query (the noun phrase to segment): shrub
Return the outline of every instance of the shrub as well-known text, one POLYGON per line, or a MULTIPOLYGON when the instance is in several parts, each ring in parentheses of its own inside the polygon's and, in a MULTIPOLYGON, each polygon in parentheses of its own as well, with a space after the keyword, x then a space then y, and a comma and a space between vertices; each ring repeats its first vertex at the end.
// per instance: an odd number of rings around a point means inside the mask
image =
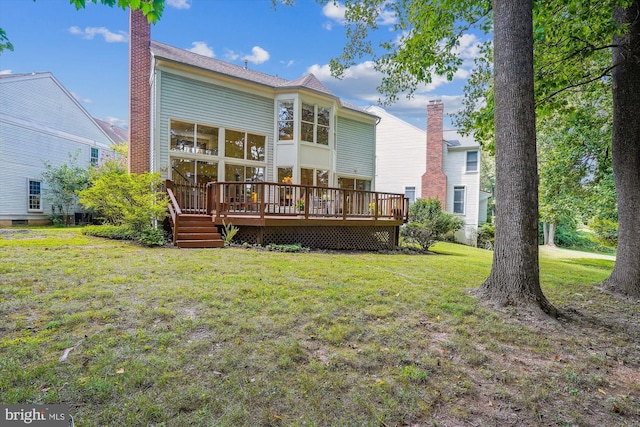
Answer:
POLYGON ((116 168, 111 168, 92 177, 90 188, 79 192, 80 203, 86 208, 95 211, 96 215, 106 223, 113 225, 128 225, 135 233, 140 234, 148 227, 153 227, 157 220, 162 220, 167 214, 167 202, 166 195, 162 192, 158 191, 160 186, 160 175, 156 173, 130 174, 123 170, 116 168))
POLYGON ((604 245, 615 247, 617 247, 618 237, 618 223, 605 218, 594 218, 589 222, 589 227, 593 232, 597 241, 604 245))
POLYGON ((234 237, 237 233, 239 230, 239 228, 230 223, 226 224, 223 220, 223 224, 222 235, 224 239, 225 245, 230 245, 234 237))
POLYGON ((492 250, 493 248, 495 237, 495 226, 489 223, 484 223, 479 226, 477 232, 477 244, 479 248, 489 249, 492 250))
POLYGON ((142 244, 146 246, 163 246, 166 242, 163 230, 161 229, 150 226, 143 229, 138 235, 136 240, 137 240, 142 244))
POLYGON ((402 227, 401 231, 401 235, 406 242, 416 244, 420 246, 422 250, 426 250, 437 242, 445 240, 447 236, 462 228, 464 223, 461 219, 452 214, 444 212, 442 210, 440 201, 436 199, 417 199, 411 206, 409 210, 409 223, 402 227))
POLYGON ((82 231, 83 234, 92 236, 112 239, 119 240, 135 240, 135 234, 130 227, 123 225, 115 226, 117 225, 90 225, 83 228, 82 231))
POLYGON ((309 252, 309 248, 304 248, 300 243, 292 244, 272 244, 267 244, 266 249, 270 251, 295 253, 298 252, 309 252))

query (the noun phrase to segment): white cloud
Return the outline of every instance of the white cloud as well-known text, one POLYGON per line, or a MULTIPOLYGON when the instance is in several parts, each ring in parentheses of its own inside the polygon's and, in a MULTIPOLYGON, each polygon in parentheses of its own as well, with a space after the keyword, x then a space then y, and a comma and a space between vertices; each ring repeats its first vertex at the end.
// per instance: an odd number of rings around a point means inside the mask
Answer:
MULTIPOLYGON (((322 10, 323 15, 331 20, 323 24, 323 29, 330 31, 333 27, 333 22, 343 25, 346 23, 345 16, 347 8, 343 3, 337 2, 330 2, 325 5, 322 10)), ((379 14, 377 20, 377 24, 381 26, 389 26, 393 25, 398 21, 394 11, 392 10, 385 9, 386 4, 379 10, 379 14)))
POLYGON ((104 27, 86 27, 84 30, 76 26, 69 27, 69 32, 73 35, 78 35, 85 39, 91 40, 97 35, 103 36, 104 40, 109 43, 120 42, 127 42, 128 37, 126 32, 120 30, 118 33, 114 33, 104 27))
POLYGON ((215 56, 213 49, 206 44, 206 42, 201 41, 197 41, 192 43, 193 48, 187 49, 187 50, 194 53, 212 58, 216 57, 215 56))
POLYGON ((12 72, 12 70, 8 69, 4 69, 6 70, 0 70, 0 75, 4 75, 11 74, 12 72))
POLYGON ((81 103, 86 104, 90 104, 94 102, 91 99, 87 98, 83 98, 73 92, 71 92, 71 94, 75 99, 81 103))
POLYGON ((173 7, 177 9, 189 9, 191 6, 191 0, 167 0, 166 2, 167 6, 173 7))
POLYGON ((288 67, 287 68, 292 66, 296 63, 295 62, 294 60, 285 61, 281 60, 280 63, 286 67, 288 67))
POLYGON ((111 125, 123 128, 128 128, 128 122, 127 120, 114 117, 110 116, 108 116, 103 120, 105 121, 111 124, 111 125))
MULTIPOLYGON (((382 97, 377 88, 381 83, 383 74, 374 69, 374 62, 366 61, 353 66, 346 70, 342 79, 337 79, 331 76, 329 64, 321 65, 314 65, 308 68, 307 72, 312 73, 335 94, 341 98, 360 106, 373 105, 378 104, 382 97)), ((453 84, 442 76, 432 75, 432 82, 428 84, 420 84, 411 98, 407 98, 405 94, 399 94, 398 99, 394 104, 384 107, 387 111, 423 128, 426 115, 426 107, 429 100, 441 99, 445 105, 445 113, 452 113, 461 109, 463 96, 437 95, 437 91, 448 91, 447 85, 453 84)), ((454 76, 454 83, 458 85, 469 76, 469 69, 460 69, 454 76)))
POLYGON ((345 20, 345 14, 347 9, 345 5, 339 2, 335 3, 329 2, 322 8, 322 12, 324 16, 332 20, 341 24, 344 24, 345 20))
POLYGON ((479 40, 476 35, 467 33, 461 36, 459 40, 459 46, 455 50, 460 56, 464 60, 472 60, 480 56, 480 50, 481 44, 479 40))
POLYGON ((256 64, 261 64, 265 62, 270 58, 270 54, 262 48, 258 46, 253 46, 251 55, 245 55, 242 59, 250 62, 256 64))
POLYGON ((228 61, 233 61, 237 60, 240 56, 240 54, 234 51, 229 49, 225 49, 224 58, 228 61))

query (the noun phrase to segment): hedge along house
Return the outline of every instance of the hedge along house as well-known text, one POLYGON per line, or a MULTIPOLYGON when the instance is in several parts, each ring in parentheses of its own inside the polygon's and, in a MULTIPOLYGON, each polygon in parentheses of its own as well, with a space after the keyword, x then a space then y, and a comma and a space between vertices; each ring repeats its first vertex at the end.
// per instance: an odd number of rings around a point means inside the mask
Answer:
POLYGON ((406 216, 403 195, 375 194, 375 153, 377 116, 341 100, 311 74, 295 80, 286 80, 150 40, 150 26, 139 12, 132 12, 130 38, 130 172, 160 172, 167 184, 172 204, 171 213, 175 242, 182 247, 219 246, 214 229, 225 221, 241 228, 238 239, 252 243, 301 243, 307 246, 346 249, 376 249, 392 247, 396 244, 399 227, 406 216), (179 223, 197 221, 201 232, 199 237, 189 222, 189 232, 182 232, 179 223), (206 221, 210 224, 208 232, 204 229, 206 221))
POLYGON ((381 118, 377 128, 377 165, 376 180, 379 191, 404 192, 410 203, 419 198, 436 198, 440 201, 444 210, 460 217, 465 223, 464 228, 458 231, 455 236, 458 242, 475 246, 477 242, 477 226, 487 221, 487 205, 489 194, 480 190, 480 147, 472 138, 463 136, 453 130, 444 130, 443 119, 444 104, 439 101, 431 101, 427 106, 427 128, 426 132, 396 117, 379 107, 368 107, 367 110, 381 118))
MULTIPOLYGON (((42 178, 46 161, 55 168, 70 162, 70 156, 76 156, 76 164, 81 167, 96 165, 106 156, 115 156, 110 146, 121 141, 116 133, 111 135, 107 124, 91 117, 74 96, 49 72, 0 75, 0 226, 49 224, 52 213, 52 202, 48 199, 46 184, 42 178)), ((71 213, 81 218, 82 211, 78 205, 71 213)))

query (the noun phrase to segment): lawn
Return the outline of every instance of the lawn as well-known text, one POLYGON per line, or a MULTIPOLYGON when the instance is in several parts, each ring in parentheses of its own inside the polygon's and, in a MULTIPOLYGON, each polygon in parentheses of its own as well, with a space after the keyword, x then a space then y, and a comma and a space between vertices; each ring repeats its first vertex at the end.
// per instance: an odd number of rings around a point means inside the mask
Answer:
POLYGON ((489 274, 492 252, 440 242, 430 255, 319 252, 283 253, 241 248, 180 250, 172 248, 149 249, 128 243, 83 236, 78 229, 32 229, 25 233, 4 232, 0 237, 0 403, 68 403, 77 426, 462 426, 640 426, 640 303, 613 298, 595 285, 609 274, 614 262, 600 259, 541 259, 541 279, 545 295, 568 316, 558 321, 534 322, 520 318, 508 309, 500 314, 479 305, 469 292, 489 274))

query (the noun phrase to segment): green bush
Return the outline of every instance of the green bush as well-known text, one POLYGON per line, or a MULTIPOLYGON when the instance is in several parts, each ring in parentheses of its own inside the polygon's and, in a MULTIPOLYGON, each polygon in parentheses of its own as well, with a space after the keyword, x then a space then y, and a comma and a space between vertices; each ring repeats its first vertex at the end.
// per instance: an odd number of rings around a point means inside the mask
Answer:
POLYGON ((461 219, 452 214, 444 212, 442 210, 440 201, 436 199, 417 199, 411 206, 409 210, 409 223, 401 228, 400 234, 408 244, 417 244, 422 250, 426 250, 437 242, 446 240, 448 235, 452 234, 463 227, 464 223, 461 219))
POLYGON ((608 246, 617 247, 618 239, 618 223, 605 218, 594 218, 589 222, 589 227, 593 232, 597 241, 604 245, 608 246))
POLYGON ((98 172, 91 178, 91 187, 78 193, 80 202, 85 208, 93 210, 98 218, 111 225, 128 225, 135 233, 140 234, 149 227, 153 227, 157 220, 162 220, 167 214, 167 199, 165 194, 159 190, 161 181, 160 175, 156 173, 130 174, 120 168, 109 168, 102 172, 98 172))
POLYGON ((489 249, 493 249, 495 237, 495 226, 489 223, 484 223, 479 226, 477 230, 477 244, 479 248, 489 249))
POLYGON ((272 244, 267 244, 266 249, 270 251, 295 253, 298 252, 309 252, 309 248, 304 248, 300 243, 292 244, 272 244))
POLYGON ((82 228, 82 233, 86 235, 92 236, 112 239, 119 240, 135 240, 136 235, 131 228, 125 225, 90 225, 82 228))
POLYGON ((138 235, 136 240, 142 244, 146 246, 163 246, 166 242, 163 230, 159 228, 155 228, 151 226, 147 226, 138 235))

